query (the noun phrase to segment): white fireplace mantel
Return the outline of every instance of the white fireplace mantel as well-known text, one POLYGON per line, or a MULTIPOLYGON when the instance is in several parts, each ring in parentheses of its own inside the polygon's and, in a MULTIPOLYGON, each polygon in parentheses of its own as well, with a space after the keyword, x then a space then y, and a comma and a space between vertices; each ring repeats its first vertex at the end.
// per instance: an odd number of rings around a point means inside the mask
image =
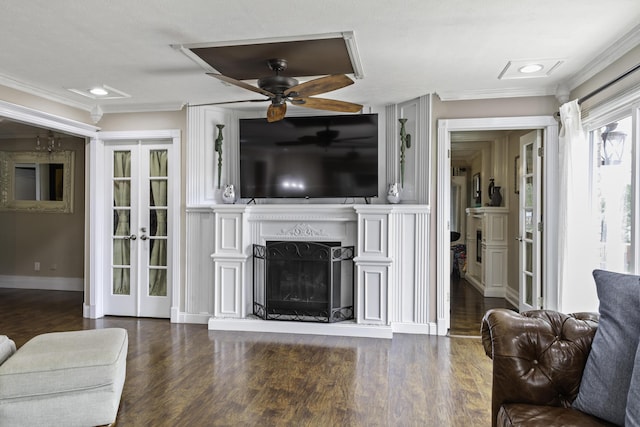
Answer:
POLYGON ((386 205, 265 204, 261 205, 216 205, 211 208, 213 213, 213 286, 214 312, 208 323, 209 330, 218 330, 299 333, 390 338, 394 332, 407 333, 436 334, 436 326, 431 320, 428 282, 430 271, 429 250, 429 207, 425 205, 386 205), (274 240, 311 241, 338 241, 344 246, 355 246, 354 271, 354 320, 336 323, 320 323, 260 320, 252 316, 253 287, 252 246, 274 240))

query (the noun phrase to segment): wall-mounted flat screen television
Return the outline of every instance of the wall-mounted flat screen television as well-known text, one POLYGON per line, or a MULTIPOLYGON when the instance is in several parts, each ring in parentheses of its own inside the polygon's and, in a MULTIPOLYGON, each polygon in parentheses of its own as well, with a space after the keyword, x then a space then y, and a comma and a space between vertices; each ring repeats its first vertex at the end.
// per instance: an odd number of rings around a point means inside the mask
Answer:
POLYGON ((271 124, 264 119, 239 119, 240 159, 240 197, 245 198, 343 198, 359 197, 368 198, 378 196, 378 114, 359 114, 355 115, 342 115, 289 117, 271 124))

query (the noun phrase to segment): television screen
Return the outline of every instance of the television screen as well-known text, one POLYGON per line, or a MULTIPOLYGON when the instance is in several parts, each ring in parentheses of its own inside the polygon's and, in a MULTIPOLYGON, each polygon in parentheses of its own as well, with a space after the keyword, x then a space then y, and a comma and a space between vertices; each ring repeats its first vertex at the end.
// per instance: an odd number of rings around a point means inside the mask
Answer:
POLYGON ((377 114, 360 114, 304 117, 290 117, 269 124, 265 119, 239 119, 240 149, 240 196, 244 198, 315 198, 378 197, 378 135, 377 114))

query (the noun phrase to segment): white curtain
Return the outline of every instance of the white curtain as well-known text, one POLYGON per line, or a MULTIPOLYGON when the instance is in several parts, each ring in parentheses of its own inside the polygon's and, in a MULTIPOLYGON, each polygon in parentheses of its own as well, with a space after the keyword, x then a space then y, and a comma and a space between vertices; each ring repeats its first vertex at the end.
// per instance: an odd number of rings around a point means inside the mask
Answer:
POLYGON ((598 311, 598 301, 592 271, 597 267, 595 229, 593 225, 590 204, 590 148, 582 124, 580 107, 576 99, 565 104, 560 107, 561 128, 559 138, 560 185, 559 192, 559 252, 558 268, 559 272, 559 311, 567 313, 583 311, 598 311))

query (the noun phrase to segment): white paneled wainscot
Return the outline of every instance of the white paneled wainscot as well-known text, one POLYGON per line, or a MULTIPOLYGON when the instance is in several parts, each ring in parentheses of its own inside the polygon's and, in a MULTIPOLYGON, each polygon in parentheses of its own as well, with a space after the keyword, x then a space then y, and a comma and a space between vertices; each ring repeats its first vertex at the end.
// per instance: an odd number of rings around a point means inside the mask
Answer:
MULTIPOLYGON (((211 284, 212 294, 202 291, 186 296, 200 300, 189 303, 203 310, 209 305, 213 308, 208 323, 209 330, 254 331, 391 338, 394 332, 436 334, 435 323, 428 323, 430 306, 428 289, 429 267, 428 240, 429 208, 424 205, 266 205, 220 205, 208 208, 212 223, 211 235, 190 236, 203 242, 189 245, 193 248, 205 249, 209 240, 212 251, 206 255, 212 266, 212 276, 207 276, 211 270, 203 265, 187 276, 192 286, 199 282, 211 284), (265 245, 268 241, 289 241, 338 242, 343 246, 355 246, 353 303, 354 319, 332 323, 296 321, 264 320, 253 315, 253 244, 265 245)), ((207 224, 202 217, 203 209, 191 210, 192 219, 207 224)), ((195 257, 204 262, 204 253, 195 257)))

